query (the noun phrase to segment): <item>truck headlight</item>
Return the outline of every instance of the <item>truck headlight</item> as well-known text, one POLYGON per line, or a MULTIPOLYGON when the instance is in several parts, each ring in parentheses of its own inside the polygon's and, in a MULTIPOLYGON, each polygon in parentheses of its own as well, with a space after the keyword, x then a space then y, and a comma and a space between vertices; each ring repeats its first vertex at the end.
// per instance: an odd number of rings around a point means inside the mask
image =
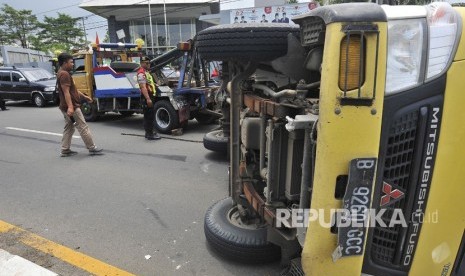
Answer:
POLYGON ((407 19, 403 20, 393 20, 388 23, 388 42, 387 57, 386 80, 386 95, 392 94, 406 88, 413 87, 422 82, 421 64, 425 40, 425 35, 424 31, 426 27, 426 23, 424 19, 407 19))
POLYGON ((52 87, 46 87, 44 88, 44 92, 51 92, 55 91, 55 87, 54 86, 52 87))
POLYGON ((458 34, 459 23, 457 13, 448 3, 442 2, 436 2, 426 6, 427 12, 427 17, 429 32, 429 48, 427 64, 427 72, 426 79, 429 80, 442 73, 447 69, 452 61, 458 42, 459 37, 458 34))
POLYGON ((424 7, 426 12, 426 18, 404 19, 395 19, 388 22, 388 42, 387 57, 386 80, 386 95, 396 93, 421 84, 441 75, 446 71, 452 62, 454 56, 458 46, 461 24, 459 17, 454 9, 447 2, 435 2, 424 7))

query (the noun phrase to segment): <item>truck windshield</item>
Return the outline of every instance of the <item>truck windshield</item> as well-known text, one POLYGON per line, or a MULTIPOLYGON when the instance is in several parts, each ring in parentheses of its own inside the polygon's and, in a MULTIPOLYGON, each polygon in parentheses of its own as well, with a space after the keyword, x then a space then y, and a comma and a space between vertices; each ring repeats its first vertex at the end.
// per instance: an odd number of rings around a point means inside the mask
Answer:
POLYGON ((85 59, 83 58, 76 58, 75 57, 74 62, 75 71, 85 71, 85 59))

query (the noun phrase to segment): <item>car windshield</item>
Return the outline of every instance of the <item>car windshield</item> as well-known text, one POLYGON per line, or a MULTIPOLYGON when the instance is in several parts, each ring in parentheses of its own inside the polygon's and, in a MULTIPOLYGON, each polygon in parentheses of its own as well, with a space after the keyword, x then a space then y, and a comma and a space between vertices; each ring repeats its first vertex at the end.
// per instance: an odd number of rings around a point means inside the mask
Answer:
POLYGON ((38 69, 34 69, 28 70, 30 69, 22 70, 22 72, 29 81, 33 82, 38 81, 49 80, 55 78, 55 76, 51 73, 47 71, 44 69, 36 68, 38 69))

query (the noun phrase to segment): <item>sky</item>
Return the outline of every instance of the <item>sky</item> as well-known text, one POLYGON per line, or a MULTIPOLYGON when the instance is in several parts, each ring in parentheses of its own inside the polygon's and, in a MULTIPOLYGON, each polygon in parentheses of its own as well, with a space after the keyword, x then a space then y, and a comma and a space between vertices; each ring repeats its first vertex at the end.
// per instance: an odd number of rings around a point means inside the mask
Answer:
MULTIPOLYGON (((84 20, 87 36, 87 40, 93 42, 95 41, 96 33, 98 33, 98 36, 101 43, 104 38, 106 33, 107 27, 106 19, 91 13, 78 7, 84 0, 0 0, 0 6, 7 4, 17 10, 31 10, 32 14, 36 15, 39 21, 43 21, 43 16, 53 17, 57 17, 59 12, 74 17, 83 17, 90 16, 84 20)), ((82 28, 82 19, 80 25, 82 28)))

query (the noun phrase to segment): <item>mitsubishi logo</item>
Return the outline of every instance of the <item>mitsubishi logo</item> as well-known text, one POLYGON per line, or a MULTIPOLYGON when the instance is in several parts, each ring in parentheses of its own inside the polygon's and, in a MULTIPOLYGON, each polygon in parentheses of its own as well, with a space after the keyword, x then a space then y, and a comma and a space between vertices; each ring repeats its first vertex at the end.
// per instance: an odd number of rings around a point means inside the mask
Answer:
POLYGON ((401 191, 397 189, 393 189, 392 185, 389 184, 385 182, 383 182, 383 186, 382 190, 384 194, 381 198, 380 206, 384 206, 390 203, 391 199, 396 200, 394 199, 398 199, 404 196, 404 193, 401 191))

